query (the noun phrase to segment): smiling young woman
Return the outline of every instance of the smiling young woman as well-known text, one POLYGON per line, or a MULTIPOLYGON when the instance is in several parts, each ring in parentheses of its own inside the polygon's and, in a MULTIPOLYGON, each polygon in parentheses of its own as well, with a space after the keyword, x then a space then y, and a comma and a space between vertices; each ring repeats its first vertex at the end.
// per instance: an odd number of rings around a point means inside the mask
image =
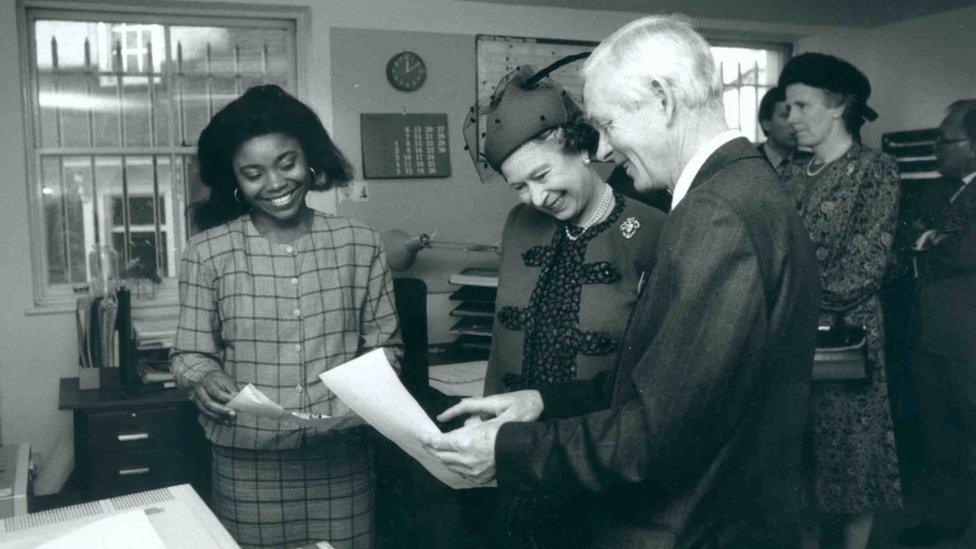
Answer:
POLYGON ((352 170, 312 110, 274 85, 252 88, 215 115, 200 137, 198 154, 202 181, 210 190, 210 197, 196 212, 196 224, 206 229, 190 238, 180 269, 180 318, 171 361, 176 382, 190 392, 206 435, 212 443, 212 508, 242 547, 293 547, 326 540, 336 548, 371 547, 374 490, 373 451, 357 417, 321 384, 318 375, 375 347, 388 347, 398 354, 400 345, 390 276, 377 232, 359 222, 314 211, 306 203, 307 192, 325 190, 349 180, 352 170), (331 415, 337 420, 327 428, 307 428, 233 412, 225 404, 249 382, 289 411, 331 415))

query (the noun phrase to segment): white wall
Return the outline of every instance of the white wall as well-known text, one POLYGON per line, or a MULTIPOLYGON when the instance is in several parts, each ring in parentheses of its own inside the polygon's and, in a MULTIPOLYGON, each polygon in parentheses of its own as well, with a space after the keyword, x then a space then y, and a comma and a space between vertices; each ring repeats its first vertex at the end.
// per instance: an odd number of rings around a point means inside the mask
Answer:
MULTIPOLYGON (((20 76, 16 0, 0 0, 0 87, 0 171, 4 177, 4 194, 0 204, 0 365, 0 431, 6 444, 30 442, 38 468, 37 492, 43 494, 59 490, 73 463, 70 413, 57 411, 58 378, 75 374, 76 355, 73 317, 67 311, 42 314, 33 309, 29 255, 28 205, 22 107, 23 88, 20 76)), ((637 15, 629 13, 492 5, 450 0, 233 0, 233 4, 306 6, 311 12, 310 33, 307 45, 306 99, 332 128, 330 28, 336 27, 464 34, 484 33, 598 40, 637 15)), ((732 33, 748 32, 775 39, 793 39, 799 36, 827 33, 830 28, 700 20, 700 27, 732 33)), ((498 231, 496 226, 485 227, 486 232, 498 231)), ((465 158, 454 157, 453 163, 465 162, 465 158)), ((199 6, 200 2, 185 2, 189 6, 199 6)))
POLYGON ((794 52, 818 51, 839 56, 858 66, 870 78, 873 90, 869 103, 880 115, 878 120, 865 126, 863 132, 865 143, 878 148, 882 134, 887 132, 938 126, 947 106, 956 99, 976 97, 976 49, 972 37, 976 29, 976 6, 964 8, 863 31, 842 30, 817 35, 799 40, 794 52))

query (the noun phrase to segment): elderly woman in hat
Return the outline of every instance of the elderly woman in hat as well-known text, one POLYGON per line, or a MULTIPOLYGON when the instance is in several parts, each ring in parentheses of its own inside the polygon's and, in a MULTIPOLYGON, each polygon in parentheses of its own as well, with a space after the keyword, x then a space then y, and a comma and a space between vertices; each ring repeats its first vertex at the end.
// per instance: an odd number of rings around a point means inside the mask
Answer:
MULTIPOLYGON (((486 395, 589 378, 613 366, 632 309, 646 274, 652 269, 657 241, 665 217, 662 212, 613 192, 589 162, 598 145, 598 133, 583 120, 581 111, 565 91, 544 77, 551 68, 535 73, 529 68, 520 68, 497 85, 491 104, 479 113, 487 120, 484 136, 484 156, 475 155, 480 172, 501 174, 521 203, 512 209, 504 225, 496 317, 486 380, 486 395)), ((556 547, 583 546, 585 518, 568 505, 538 496, 501 494, 501 544, 516 547, 556 547)), ((470 151, 478 145, 469 142, 470 151)))
MULTIPOLYGON (((829 382, 813 383, 811 402, 812 446, 812 507, 822 518, 839 518, 843 525, 844 545, 849 548, 866 547, 875 510, 898 508, 903 504, 884 364, 882 311, 878 291, 891 253, 899 196, 897 164, 893 158, 863 146, 859 130, 866 120, 873 120, 878 116, 866 103, 871 91, 869 80, 856 67, 836 57, 807 52, 786 63, 778 83, 785 91, 790 110, 789 121, 793 126, 800 146, 812 149, 812 159, 789 166, 783 180, 793 195, 813 240, 821 269, 823 294, 821 325, 839 321, 866 328, 870 373, 867 383, 849 384, 829 382)), ((819 526, 807 530, 806 547, 819 546, 819 526)))

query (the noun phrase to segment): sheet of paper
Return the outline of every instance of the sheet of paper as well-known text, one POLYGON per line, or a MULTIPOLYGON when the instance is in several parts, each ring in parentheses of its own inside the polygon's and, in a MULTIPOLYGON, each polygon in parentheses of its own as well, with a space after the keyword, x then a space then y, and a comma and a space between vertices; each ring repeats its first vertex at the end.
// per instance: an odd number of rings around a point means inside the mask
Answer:
POLYGON ((167 549, 164 543, 154 528, 143 510, 138 509, 113 515, 77 528, 64 535, 40 545, 37 549, 167 549))
POLYGON ((377 349, 319 375, 323 383, 359 416, 424 466, 432 475, 453 488, 468 488, 485 486, 470 482, 449 469, 435 457, 425 450, 421 442, 421 437, 427 434, 441 432, 403 385, 390 365, 382 349, 377 349))
POLYGON ((289 412, 273 401, 253 385, 249 383, 227 404, 228 407, 242 413, 275 420, 292 422, 307 427, 329 427, 334 425, 342 419, 325 415, 297 412, 289 412))

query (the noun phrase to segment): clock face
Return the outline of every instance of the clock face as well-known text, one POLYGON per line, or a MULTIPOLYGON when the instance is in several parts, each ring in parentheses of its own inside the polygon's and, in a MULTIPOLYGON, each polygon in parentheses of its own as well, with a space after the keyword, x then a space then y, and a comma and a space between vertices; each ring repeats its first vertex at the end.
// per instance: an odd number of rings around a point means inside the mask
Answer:
POLYGON ((409 51, 404 51, 393 56, 386 65, 386 73, 388 80, 392 86, 401 91, 414 91, 422 86, 427 76, 425 63, 417 54, 409 51))

